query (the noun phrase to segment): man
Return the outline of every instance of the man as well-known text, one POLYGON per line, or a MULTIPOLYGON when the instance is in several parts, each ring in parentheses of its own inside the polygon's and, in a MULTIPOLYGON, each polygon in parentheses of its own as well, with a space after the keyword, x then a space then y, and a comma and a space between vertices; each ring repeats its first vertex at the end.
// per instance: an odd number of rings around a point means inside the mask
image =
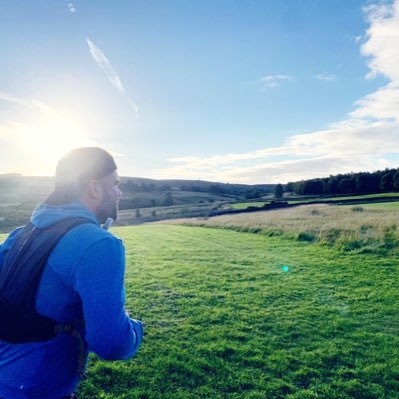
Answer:
MULTIPOLYGON (((128 359, 136 353, 142 338, 142 323, 129 318, 125 310, 124 273, 125 261, 122 241, 101 227, 108 217, 116 219, 119 200, 122 194, 118 187, 119 181, 115 163, 111 155, 99 148, 90 147, 75 149, 64 156, 57 165, 54 191, 32 214, 33 229, 46 229, 65 219, 80 217, 85 221, 66 232, 52 251, 45 265, 38 288, 35 305, 36 312, 59 323, 74 323, 74 333, 58 332, 53 339, 37 342, 13 343, 0 341, 0 399, 52 399, 73 398, 87 360, 88 351, 92 351, 105 360, 128 359)), ((0 247, 0 271, 5 269, 7 256, 18 250, 15 244, 24 228, 18 228, 12 232, 0 247)))

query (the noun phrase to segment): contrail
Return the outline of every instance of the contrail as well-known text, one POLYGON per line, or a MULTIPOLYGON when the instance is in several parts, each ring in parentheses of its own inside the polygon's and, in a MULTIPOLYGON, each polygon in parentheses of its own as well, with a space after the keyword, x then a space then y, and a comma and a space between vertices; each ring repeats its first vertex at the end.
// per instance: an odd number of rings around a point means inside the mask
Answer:
POLYGON ((87 37, 86 40, 90 50, 90 52, 94 60, 97 64, 104 72, 106 76, 110 82, 119 93, 125 96, 136 115, 138 115, 138 108, 136 104, 131 100, 126 91, 117 73, 112 66, 110 62, 100 48, 98 47, 87 37))

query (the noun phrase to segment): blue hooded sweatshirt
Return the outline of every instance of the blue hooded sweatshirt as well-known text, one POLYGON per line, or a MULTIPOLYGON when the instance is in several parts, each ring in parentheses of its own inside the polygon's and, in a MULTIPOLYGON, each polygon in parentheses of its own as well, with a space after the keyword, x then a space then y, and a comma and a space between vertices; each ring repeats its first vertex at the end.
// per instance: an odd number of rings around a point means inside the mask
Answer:
MULTIPOLYGON (((81 344, 78 338, 66 333, 58 333, 56 337, 48 341, 42 342, 11 344, 0 341, 0 399, 59 399, 75 391, 79 380, 79 357, 86 364, 88 352, 92 351, 102 358, 108 360, 121 360, 130 358, 135 354, 141 342, 143 331, 141 322, 129 318, 124 309, 125 300, 124 279, 125 259, 122 241, 100 227, 94 214, 79 202, 75 202, 61 206, 39 205, 32 215, 31 222, 39 228, 45 228, 63 219, 73 217, 85 217, 92 223, 82 224, 69 231, 56 246, 49 258, 41 279, 36 300, 36 311, 61 323, 66 323, 84 319, 84 325, 79 328, 84 345, 83 358, 81 344)), ((21 228, 13 231, 0 247, 0 269, 3 265, 4 257, 21 228)))

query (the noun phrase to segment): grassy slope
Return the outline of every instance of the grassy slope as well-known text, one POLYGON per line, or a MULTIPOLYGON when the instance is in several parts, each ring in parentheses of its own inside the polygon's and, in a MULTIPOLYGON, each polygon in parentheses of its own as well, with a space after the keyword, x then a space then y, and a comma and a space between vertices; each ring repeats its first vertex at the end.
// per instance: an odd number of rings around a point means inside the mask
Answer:
MULTIPOLYGON (((392 192, 390 193, 385 193, 369 194, 361 195, 343 196, 345 195, 339 196, 340 195, 334 196, 332 196, 310 197, 308 202, 324 200, 323 199, 331 201, 337 201, 349 199, 359 199, 380 198, 395 197, 399 196, 399 192, 392 192)), ((304 202, 304 197, 300 197, 299 199, 292 198, 290 202, 294 203, 298 201, 303 202, 304 202)), ((283 199, 288 200, 291 198, 288 196, 283 199)))
POLYGON ((282 235, 288 238, 306 241, 317 241, 346 250, 356 250, 362 252, 382 253, 388 251, 394 251, 399 252, 399 236, 398 232, 399 218, 396 206, 383 206, 384 204, 372 204, 365 206, 337 206, 322 204, 309 204, 293 208, 237 214, 229 214, 207 218, 192 218, 170 221, 166 223, 184 224, 229 229, 244 232, 258 233, 271 236, 282 235))
POLYGON ((390 208, 395 209, 399 208, 399 202, 389 202, 385 203, 381 203, 367 204, 362 204, 361 207, 363 207, 367 209, 388 209, 390 208))
MULTIPOLYGON (((289 196, 284 196, 283 201, 287 201, 289 205, 290 204, 294 204, 299 202, 308 203, 323 201, 323 200, 330 201, 339 201, 351 199, 352 200, 374 198, 381 198, 398 197, 399 193, 383 193, 381 194, 374 194, 351 196, 342 196, 320 197, 310 197, 307 199, 303 197, 297 199, 289 196)), ((263 206, 266 202, 244 202, 240 203, 232 203, 230 208, 237 209, 245 209, 250 206, 254 206, 259 207, 263 206)), ((272 195, 270 199, 275 199, 272 195)))
POLYGON ((266 202, 264 201, 262 202, 249 202, 235 203, 231 203, 230 205, 232 209, 239 209, 237 210, 245 209, 250 206, 255 207, 262 207, 266 202))
POLYGON ((124 239, 127 256, 127 305, 134 316, 143 319, 146 325, 145 341, 136 358, 130 361, 107 363, 93 358, 89 368, 90 376, 82 387, 82 398, 148 398, 152 399, 225 398, 261 399, 284 398, 292 399, 319 398, 331 399, 360 398, 396 398, 399 387, 399 283, 398 258, 344 254, 330 248, 273 237, 197 227, 153 225, 149 226, 115 228, 115 232, 124 239), (282 266, 289 266, 289 272, 282 271, 282 266))

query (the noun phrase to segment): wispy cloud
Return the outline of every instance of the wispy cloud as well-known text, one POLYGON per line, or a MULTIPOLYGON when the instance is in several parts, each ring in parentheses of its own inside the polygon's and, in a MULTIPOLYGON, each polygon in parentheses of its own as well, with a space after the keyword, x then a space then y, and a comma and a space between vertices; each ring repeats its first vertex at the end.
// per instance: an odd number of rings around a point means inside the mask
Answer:
POLYGON ((134 102, 128 95, 123 85, 119 76, 112 66, 110 62, 101 49, 93 43, 93 41, 86 37, 86 41, 89 47, 92 56, 94 60, 97 64, 104 72, 109 81, 116 90, 121 94, 126 97, 128 102, 137 116, 138 114, 138 107, 134 102))
POLYGON ((258 81, 261 87, 261 89, 270 88, 275 88, 279 86, 284 81, 288 81, 293 79, 291 76, 283 74, 277 74, 273 75, 268 75, 261 77, 258 81))
POLYGON ((68 9, 70 12, 71 13, 75 13, 77 10, 75 6, 72 2, 69 2, 67 5, 68 9))
POLYGON ((50 115, 54 115, 54 110, 49 106, 40 100, 28 98, 23 98, 12 95, 8 93, 2 92, 0 90, 0 101, 4 101, 21 106, 31 109, 39 111, 50 115))
POLYGON ((336 80, 336 75, 328 73, 319 73, 314 76, 315 79, 325 81, 332 81, 336 80))
MULTIPOLYGON (((381 3, 368 6, 364 10, 370 26, 362 39, 361 53, 366 57, 370 72, 366 77, 370 79, 378 75, 383 75, 388 79, 388 83, 376 91, 361 98, 355 102, 355 110, 349 114, 347 119, 332 124, 330 129, 290 137, 283 145, 261 149, 250 152, 231 154, 220 154, 207 157, 178 157, 171 160, 175 165, 159 172, 162 177, 198 178, 221 181, 249 183, 272 182, 284 182, 315 177, 327 176, 331 174, 379 169, 387 167, 398 167, 399 163, 399 67, 399 0, 395 0, 391 5, 381 3)), ((281 82, 290 78, 286 75, 271 75, 262 77, 264 86, 274 88, 281 82)), ((319 78, 326 75, 321 73, 319 78)))
POLYGON ((362 41, 363 37, 362 35, 358 35, 353 38, 353 39, 355 43, 358 43, 362 41))

